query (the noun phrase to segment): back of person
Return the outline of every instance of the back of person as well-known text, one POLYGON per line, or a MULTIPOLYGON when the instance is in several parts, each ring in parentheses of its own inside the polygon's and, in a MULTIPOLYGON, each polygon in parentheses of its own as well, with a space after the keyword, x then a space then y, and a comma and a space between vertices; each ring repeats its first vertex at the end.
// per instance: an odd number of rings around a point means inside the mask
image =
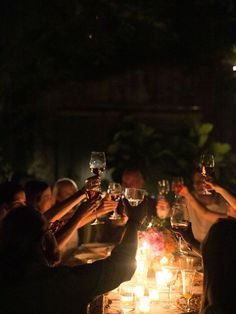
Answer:
POLYGON ((231 314, 236 313, 236 304, 235 300, 236 284, 236 219, 227 218, 229 219, 221 219, 215 224, 211 228, 203 244, 202 251, 204 267, 204 289, 202 314, 209 313, 218 313, 231 314))

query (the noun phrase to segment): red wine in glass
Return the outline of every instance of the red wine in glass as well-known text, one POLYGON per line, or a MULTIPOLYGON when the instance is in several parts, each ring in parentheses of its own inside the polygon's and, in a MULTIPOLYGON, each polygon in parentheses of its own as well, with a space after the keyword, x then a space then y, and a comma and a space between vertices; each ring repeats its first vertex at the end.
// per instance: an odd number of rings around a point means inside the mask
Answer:
POLYGON ((173 230, 178 232, 181 231, 186 231, 188 228, 190 223, 188 222, 190 221, 184 220, 180 221, 182 222, 171 222, 171 225, 173 230))

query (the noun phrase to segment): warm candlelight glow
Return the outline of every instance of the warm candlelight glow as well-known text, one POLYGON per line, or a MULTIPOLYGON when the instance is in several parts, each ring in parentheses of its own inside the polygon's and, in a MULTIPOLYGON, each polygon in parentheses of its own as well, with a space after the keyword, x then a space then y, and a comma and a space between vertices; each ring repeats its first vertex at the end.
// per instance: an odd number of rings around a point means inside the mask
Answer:
POLYGON ((139 306, 139 313, 142 314, 146 314, 150 313, 150 300, 148 296, 144 296, 140 299, 139 306))
POLYGON ((156 282, 158 286, 166 286, 171 280, 173 276, 173 275, 168 269, 164 269, 161 271, 157 271, 156 274, 156 282))
POLYGON ((159 301, 159 294, 157 290, 158 289, 151 288, 150 287, 149 292, 150 301, 157 302, 159 301))
POLYGON ((160 261, 160 264, 163 265, 167 265, 169 261, 167 257, 165 256, 164 255, 160 261))
POLYGON ((138 286, 134 287, 134 292, 137 298, 140 298, 144 296, 144 287, 142 286, 138 286))

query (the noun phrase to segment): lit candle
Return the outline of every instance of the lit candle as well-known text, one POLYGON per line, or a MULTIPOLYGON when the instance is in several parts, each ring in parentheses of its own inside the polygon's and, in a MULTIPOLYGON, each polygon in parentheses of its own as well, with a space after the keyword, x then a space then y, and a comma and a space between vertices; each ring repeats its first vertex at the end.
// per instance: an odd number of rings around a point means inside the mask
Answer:
POLYGON ((168 269, 164 269, 161 271, 156 272, 156 282, 158 286, 165 286, 170 282, 173 275, 172 274, 168 269))
POLYGON ((144 296, 144 287, 142 286, 138 286, 134 287, 134 292, 137 298, 140 298, 144 296))
POLYGON ((139 313, 142 314, 146 314, 150 313, 150 300, 148 296, 142 296, 144 297, 140 298, 139 307, 139 313))
POLYGON ((167 265, 168 263, 168 258, 165 256, 164 255, 160 261, 160 264, 163 265, 167 265))
POLYGON ((159 300, 159 294, 157 290, 158 289, 151 288, 150 287, 149 292, 150 301, 154 302, 158 302, 159 300))

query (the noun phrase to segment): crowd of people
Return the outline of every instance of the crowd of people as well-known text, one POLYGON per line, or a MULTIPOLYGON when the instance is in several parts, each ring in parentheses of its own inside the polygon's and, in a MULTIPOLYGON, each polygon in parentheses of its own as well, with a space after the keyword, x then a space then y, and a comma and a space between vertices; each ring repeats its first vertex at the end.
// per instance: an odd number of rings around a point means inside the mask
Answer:
MULTIPOLYGON (((106 215, 116 209, 118 203, 108 198, 89 198, 84 187, 80 189, 74 181, 68 178, 63 178, 58 180, 52 188, 45 182, 37 180, 29 180, 22 186, 13 181, 0 184, 0 280, 2 287, 1 292, 0 313, 18 314, 29 313, 86 313, 87 304, 95 297, 116 287, 121 283, 130 279, 135 271, 135 258, 137 246, 137 232, 140 226, 147 217, 160 214, 160 202, 152 197, 148 197, 134 210, 125 198, 119 202, 117 210, 124 219, 122 226, 115 244, 110 257, 93 263, 80 266, 67 266, 64 262, 79 244, 78 231, 89 225, 95 218, 106 215)), ((191 224, 189 241, 193 240, 191 244, 201 246, 204 266, 204 293, 201 313, 236 313, 233 297, 233 293, 236 289, 236 274, 235 270, 236 254, 235 242, 236 230, 236 198, 220 185, 210 182, 204 182, 201 173, 196 171, 193 176, 192 190, 185 186, 180 189, 179 195, 185 203, 185 216, 191 224), (206 185, 213 191, 210 195, 206 195, 202 192, 206 185)), ((140 171, 132 169, 124 171, 121 182, 123 187, 144 188, 145 181, 140 171)), ((99 180, 96 176, 88 179, 94 181, 99 180)))

